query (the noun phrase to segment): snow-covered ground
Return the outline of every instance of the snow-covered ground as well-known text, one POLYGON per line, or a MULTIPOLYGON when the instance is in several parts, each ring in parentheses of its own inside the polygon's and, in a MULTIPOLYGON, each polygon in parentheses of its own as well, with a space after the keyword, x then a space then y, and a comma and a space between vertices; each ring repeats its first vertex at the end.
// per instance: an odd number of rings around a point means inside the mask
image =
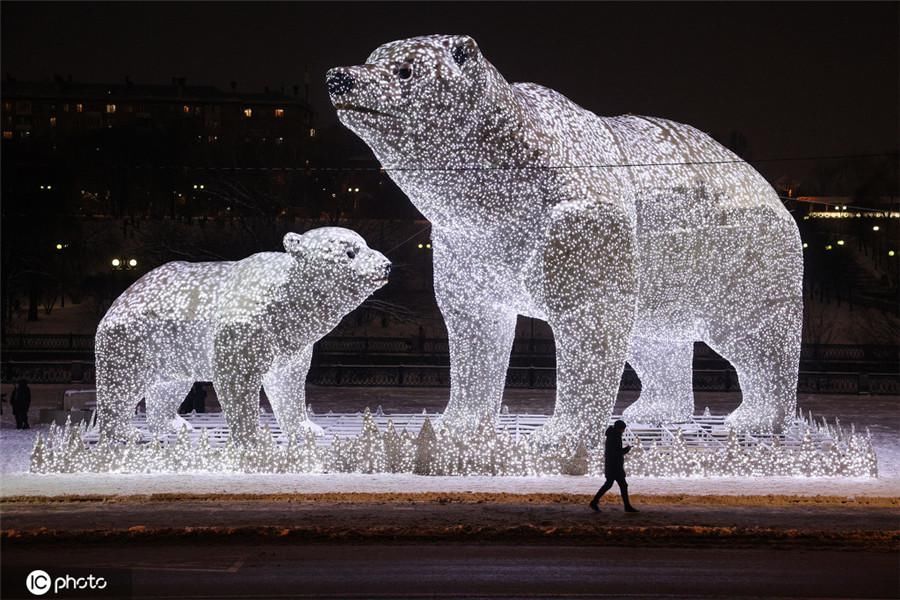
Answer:
MULTIPOLYGON (((189 494, 258 494, 346 492, 455 492, 567 493, 588 494, 599 486, 597 478, 561 476, 545 477, 428 477, 409 475, 358 475, 350 474, 294 475, 241 474, 227 475, 126 475, 116 474, 35 475, 27 472, 29 456, 35 434, 46 426, 38 426, 26 431, 15 431, 7 407, 0 421, 0 496, 117 495, 138 495, 164 493, 189 494)), ((822 478, 630 478, 631 490, 641 494, 735 495, 760 495, 764 494, 896 497, 900 494, 900 396, 874 396, 800 395, 800 407, 832 420, 837 416, 844 425, 854 424, 859 428, 870 428, 878 456, 879 474, 878 479, 822 478)), ((383 405, 385 412, 439 411, 443 408, 447 390, 436 389, 340 388, 312 388, 308 397, 317 412, 349 412, 383 405)), ((504 400, 512 412, 550 412, 553 392, 536 390, 511 390, 504 400)), ((713 414, 725 414, 739 403, 739 394, 697 393, 697 411, 709 406, 713 414)), ((615 410, 620 410, 634 399, 634 394, 622 394, 615 410)))

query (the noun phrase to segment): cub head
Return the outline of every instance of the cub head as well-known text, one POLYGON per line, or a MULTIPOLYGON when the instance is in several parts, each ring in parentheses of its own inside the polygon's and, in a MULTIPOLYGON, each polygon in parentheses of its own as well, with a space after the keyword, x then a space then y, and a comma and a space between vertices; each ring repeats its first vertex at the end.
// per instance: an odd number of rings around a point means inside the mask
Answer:
POLYGON ((473 133, 490 126, 491 118, 513 99, 506 81, 482 55, 475 41, 465 35, 433 35, 391 42, 376 49, 362 65, 333 68, 327 72, 326 82, 331 100, 337 110, 340 121, 367 142, 381 162, 388 167, 402 167, 404 163, 429 164, 433 159, 442 164, 466 158, 452 152, 455 147, 463 147, 473 133))
POLYGON ((379 252, 368 247, 364 239, 354 231, 338 227, 321 227, 301 234, 287 233, 283 239, 285 251, 301 264, 299 271, 305 285, 322 288, 327 294, 344 307, 354 308, 375 291, 387 283, 392 263, 379 252))

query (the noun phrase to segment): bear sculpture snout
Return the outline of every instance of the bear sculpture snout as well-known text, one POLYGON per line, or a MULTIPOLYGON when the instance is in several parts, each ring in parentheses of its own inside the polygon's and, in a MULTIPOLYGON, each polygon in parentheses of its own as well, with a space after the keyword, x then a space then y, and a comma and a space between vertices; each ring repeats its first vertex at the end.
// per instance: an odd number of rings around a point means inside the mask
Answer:
POLYGON ((326 84, 330 95, 337 97, 342 96, 356 87, 356 83, 353 77, 345 71, 332 69, 328 74, 326 78, 326 84))

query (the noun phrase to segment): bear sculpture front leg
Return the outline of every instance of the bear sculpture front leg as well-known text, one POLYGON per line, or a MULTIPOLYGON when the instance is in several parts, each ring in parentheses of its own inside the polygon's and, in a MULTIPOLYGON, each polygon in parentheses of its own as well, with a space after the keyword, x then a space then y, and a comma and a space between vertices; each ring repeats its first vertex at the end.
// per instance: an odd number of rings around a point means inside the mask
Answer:
POLYGON ((616 205, 585 201, 561 203, 554 209, 544 252, 545 294, 549 323, 553 330, 557 348, 557 394, 554 414, 539 433, 542 440, 552 443, 566 439, 593 447, 599 444, 614 406, 635 315, 636 284, 633 235, 627 215, 616 205))
POLYGON ((450 400, 442 417, 442 424, 457 430, 473 431, 486 420, 494 420, 499 413, 514 336, 517 316, 514 309, 506 304, 511 301, 509 292, 504 290, 508 284, 496 270, 486 266, 487 245, 456 240, 435 230, 434 263, 435 296, 447 327, 450 357, 450 400))
POLYGON ((230 441, 237 446, 246 448, 254 446, 258 440, 259 428, 259 393, 262 386, 262 376, 271 364, 271 345, 268 341, 265 330, 250 323, 228 323, 219 327, 215 333, 214 350, 214 383, 230 432, 230 441))
POLYGON ((323 435, 325 430, 308 419, 305 400, 305 383, 310 364, 313 348, 310 344, 294 355, 277 358, 270 369, 263 377, 263 386, 282 432, 288 436, 300 435, 308 430, 317 435, 323 435))

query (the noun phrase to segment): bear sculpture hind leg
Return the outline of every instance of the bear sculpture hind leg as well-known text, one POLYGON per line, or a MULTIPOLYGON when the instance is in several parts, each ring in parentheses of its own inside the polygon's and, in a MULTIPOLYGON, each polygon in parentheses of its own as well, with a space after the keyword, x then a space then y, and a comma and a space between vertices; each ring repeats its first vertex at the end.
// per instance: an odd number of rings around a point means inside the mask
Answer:
POLYGON ((693 414, 694 404, 692 379, 693 341, 678 341, 674 342, 644 338, 634 338, 631 342, 630 354, 628 361, 641 380, 641 391, 639 399, 623 411, 623 417, 626 421, 653 424, 675 423, 688 421, 693 414))
POLYGON ((790 424, 795 415, 797 402, 796 392, 800 351, 800 320, 795 302, 788 302, 772 313, 769 320, 754 330, 745 332, 720 328, 711 332, 708 342, 713 349, 731 362, 737 373, 742 393, 742 404, 727 417, 726 424, 737 430, 762 433, 780 432, 790 424))

